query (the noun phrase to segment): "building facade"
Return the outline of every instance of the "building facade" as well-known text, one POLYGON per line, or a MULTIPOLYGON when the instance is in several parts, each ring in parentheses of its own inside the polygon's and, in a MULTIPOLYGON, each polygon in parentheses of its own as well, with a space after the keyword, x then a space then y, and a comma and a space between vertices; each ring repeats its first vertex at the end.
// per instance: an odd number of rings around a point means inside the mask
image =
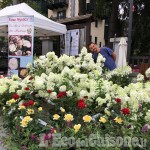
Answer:
POLYGON ((48 4, 48 18, 52 19, 53 20, 66 25, 67 26, 66 43, 67 51, 66 53, 70 55, 78 55, 76 54, 80 52, 80 49, 84 46, 88 46, 89 42, 93 42, 100 46, 104 46, 105 44, 105 38, 104 40, 105 34, 105 20, 94 20, 92 13, 93 13, 95 4, 92 0, 50 0, 48 4))

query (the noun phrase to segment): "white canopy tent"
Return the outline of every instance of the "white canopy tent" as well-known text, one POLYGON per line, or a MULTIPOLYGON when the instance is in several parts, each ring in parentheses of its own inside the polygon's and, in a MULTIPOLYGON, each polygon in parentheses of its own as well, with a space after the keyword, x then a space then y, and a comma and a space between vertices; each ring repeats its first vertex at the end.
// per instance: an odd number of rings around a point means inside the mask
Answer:
POLYGON ((40 37, 45 36, 52 36, 65 34, 67 30, 65 25, 55 22, 51 20, 37 12, 26 4, 27 3, 21 3, 16 5, 5 7, 4 9, 0 10, 0 36, 7 37, 8 37, 8 17, 11 16, 34 16, 34 27, 35 29, 34 36, 40 37))

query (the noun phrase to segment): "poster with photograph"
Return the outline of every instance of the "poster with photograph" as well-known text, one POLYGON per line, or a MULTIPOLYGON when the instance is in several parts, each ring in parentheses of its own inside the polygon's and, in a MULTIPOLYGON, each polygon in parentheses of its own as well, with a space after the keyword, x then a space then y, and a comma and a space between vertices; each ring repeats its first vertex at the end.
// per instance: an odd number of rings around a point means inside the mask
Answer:
POLYGON ((32 48, 31 50, 32 46, 31 48, 32 41, 32 37, 31 36, 21 35, 22 36, 18 35, 10 35, 9 38, 8 43, 9 41, 8 45, 9 44, 8 50, 9 56, 31 56, 32 48))
POLYGON ((10 72, 11 70, 11 74, 15 73, 16 74, 21 73, 20 68, 24 69, 26 68, 28 63, 32 63, 33 61, 33 45, 34 27, 34 17, 32 16, 10 16, 8 19, 8 57, 8 68, 10 72))

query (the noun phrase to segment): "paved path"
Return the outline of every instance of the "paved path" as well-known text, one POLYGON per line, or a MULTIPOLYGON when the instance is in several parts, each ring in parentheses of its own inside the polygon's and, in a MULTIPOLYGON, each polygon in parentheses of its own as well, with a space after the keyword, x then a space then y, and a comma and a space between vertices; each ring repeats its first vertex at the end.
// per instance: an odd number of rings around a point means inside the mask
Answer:
POLYGON ((3 121, 1 115, 0 117, 0 150, 6 150, 2 145, 2 143, 1 138, 5 136, 6 136, 6 135, 3 128, 3 121))

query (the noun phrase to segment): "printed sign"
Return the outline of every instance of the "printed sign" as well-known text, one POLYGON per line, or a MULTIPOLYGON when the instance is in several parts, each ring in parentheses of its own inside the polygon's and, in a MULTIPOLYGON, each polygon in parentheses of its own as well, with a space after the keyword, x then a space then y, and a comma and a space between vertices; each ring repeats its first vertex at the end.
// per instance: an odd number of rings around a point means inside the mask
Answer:
POLYGON ((32 63, 33 61, 33 45, 34 27, 34 17, 32 16, 10 16, 8 19, 8 76, 12 77, 12 74, 16 74, 20 76, 20 77, 24 77, 25 76, 27 72, 26 68, 28 63, 32 63))
POLYGON ((79 51, 79 29, 75 29, 71 30, 68 30, 66 34, 66 47, 68 55, 70 55, 74 56, 78 55, 79 51))

